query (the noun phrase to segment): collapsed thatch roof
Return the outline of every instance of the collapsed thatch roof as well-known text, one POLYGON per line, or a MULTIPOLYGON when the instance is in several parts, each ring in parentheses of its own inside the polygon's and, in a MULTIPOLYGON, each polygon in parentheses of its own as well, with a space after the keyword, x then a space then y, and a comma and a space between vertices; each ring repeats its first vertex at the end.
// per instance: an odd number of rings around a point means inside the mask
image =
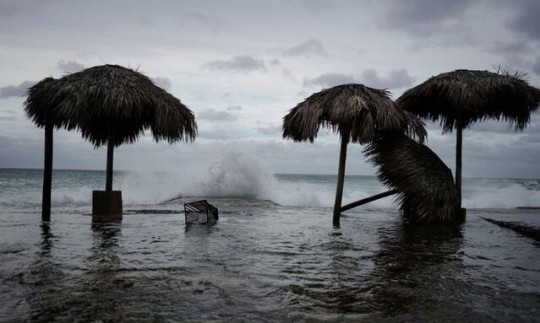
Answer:
POLYGON ((486 119, 509 120, 516 130, 522 130, 529 122, 531 113, 540 106, 540 90, 531 86, 518 74, 512 74, 502 71, 496 73, 485 71, 461 69, 431 77, 421 84, 405 92, 396 102, 404 109, 424 119, 435 121, 439 120, 445 132, 450 132, 457 127, 457 120, 461 119, 463 129, 472 123, 486 119))
POLYGON ((103 65, 86 69, 80 72, 74 73, 53 81, 46 79, 29 88, 25 109, 28 116, 39 126, 44 126, 44 109, 50 109, 56 117, 56 126, 71 129, 77 128, 81 130, 82 136, 90 141, 97 147, 106 144, 110 138, 115 146, 128 142, 134 142, 146 129, 150 129, 156 141, 166 139, 170 142, 184 139, 193 140, 198 133, 193 113, 175 97, 153 84, 149 78, 139 72, 116 65, 103 65))
POLYGON ((388 91, 375 89, 359 84, 343 84, 313 94, 295 107, 284 117, 283 130, 283 137, 292 139, 296 141, 314 141, 321 126, 327 127, 343 136, 349 136, 351 142, 368 143, 373 139, 378 131, 387 130, 394 130, 402 132, 411 132, 422 140, 425 136, 425 130, 422 123, 413 116, 405 112, 390 99, 388 91))
POLYGON ((453 180, 451 171, 437 155, 425 145, 418 143, 404 135, 381 135, 366 148, 365 153, 370 157, 370 161, 378 167, 378 177, 386 185, 399 191, 397 200, 404 215, 411 221, 417 223, 459 223, 463 221, 462 216, 458 209, 458 192, 453 180))

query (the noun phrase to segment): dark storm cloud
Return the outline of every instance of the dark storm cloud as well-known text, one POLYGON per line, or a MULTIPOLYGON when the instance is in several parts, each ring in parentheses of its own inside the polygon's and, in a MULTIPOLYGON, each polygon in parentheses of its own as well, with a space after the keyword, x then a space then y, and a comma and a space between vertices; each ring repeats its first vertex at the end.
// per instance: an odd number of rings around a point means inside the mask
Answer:
POLYGON ((508 25, 510 29, 514 31, 522 34, 532 40, 540 41, 540 1, 536 0, 519 0, 519 1, 508 2, 511 3, 510 8, 517 10, 516 16, 512 19, 508 25))
POLYGON ((304 86, 315 86, 330 87, 342 84, 353 83, 357 82, 353 75, 348 74, 334 73, 326 73, 312 79, 304 79, 304 86))
POLYGON ((505 42, 499 41, 494 44, 489 50, 497 54, 512 54, 516 53, 520 54, 524 52, 531 51, 532 49, 529 43, 525 41, 503 41, 505 42))
POLYGON ((202 68, 207 68, 213 70, 224 70, 244 72, 261 71, 266 71, 267 69, 265 64, 262 60, 246 55, 240 55, 228 60, 214 60, 203 64, 202 68))
POLYGON ((85 69, 85 65, 75 61, 71 61, 60 60, 57 64, 57 66, 62 72, 67 73, 73 73, 78 72, 84 69, 85 69))
POLYGON ((308 40, 295 46, 293 46, 283 51, 283 54, 287 56, 308 56, 313 55, 326 56, 326 52, 323 45, 320 41, 313 39, 308 40))
POLYGON ((386 18, 384 24, 389 27, 406 31, 421 35, 430 35, 436 33, 445 23, 458 19, 469 7, 474 2, 471 0, 435 1, 431 0, 413 0, 405 1, 397 0, 390 3, 386 18))
POLYGON ((236 116, 234 114, 224 111, 217 111, 211 108, 209 109, 204 110, 197 114, 197 118, 202 120, 217 121, 232 121, 236 120, 236 116))
POLYGON ((25 81, 18 85, 11 85, 3 87, 0 88, 0 98, 18 97, 22 97, 25 96, 27 91, 29 87, 33 86, 36 82, 34 81, 25 81))

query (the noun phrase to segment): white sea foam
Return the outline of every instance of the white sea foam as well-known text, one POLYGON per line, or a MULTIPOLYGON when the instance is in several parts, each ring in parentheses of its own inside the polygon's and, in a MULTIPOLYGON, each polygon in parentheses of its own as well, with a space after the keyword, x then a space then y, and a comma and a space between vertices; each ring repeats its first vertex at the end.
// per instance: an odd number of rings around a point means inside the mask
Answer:
MULTIPOLYGON (((507 183, 489 186, 487 182, 482 185, 476 185, 466 189, 463 198, 463 206, 471 208, 513 208, 521 206, 531 206, 540 207, 540 191, 527 188, 520 184, 516 183, 507 183)), ((494 182, 497 180, 491 180, 494 182)))
MULTIPOLYGON (((224 197, 231 198, 269 200, 281 205, 290 206, 330 207, 334 205, 336 183, 333 176, 317 176, 315 181, 311 175, 302 176, 274 175, 272 169, 267 166, 265 162, 256 156, 246 152, 230 151, 225 153, 221 159, 216 161, 207 169, 192 169, 179 172, 155 173, 142 172, 128 173, 117 181, 117 186, 124 191, 123 195, 126 203, 131 204, 157 203, 179 197, 208 198, 217 198, 224 197)), ((367 177, 360 180, 356 178, 347 178, 343 198, 344 204, 385 191, 381 184, 374 178, 367 177)), ((371 207, 388 207, 393 205, 393 198, 386 198, 370 203, 371 207)))

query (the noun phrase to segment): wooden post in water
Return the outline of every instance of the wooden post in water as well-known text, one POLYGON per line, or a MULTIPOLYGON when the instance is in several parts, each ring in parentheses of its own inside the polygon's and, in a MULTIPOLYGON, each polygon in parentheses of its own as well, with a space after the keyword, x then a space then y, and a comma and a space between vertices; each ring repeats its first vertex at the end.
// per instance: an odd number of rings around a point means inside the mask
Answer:
POLYGON ((45 130, 44 153, 44 163, 43 180, 42 203, 42 221, 50 221, 51 205, 52 174, 53 158, 53 134, 54 126, 53 121, 50 115, 50 111, 46 110, 45 113, 45 130))
POLYGON ((114 149, 114 145, 112 142, 110 136, 107 145, 107 151, 106 172, 106 186, 105 190, 108 192, 112 192, 113 182, 113 167, 114 149))
POLYGON ((122 204, 122 196, 121 191, 113 191, 113 168, 114 148, 114 144, 111 137, 110 135, 107 144, 106 180, 105 191, 93 191, 92 204, 93 221, 104 221, 117 220, 122 218, 123 209, 122 204))
POLYGON ((333 227, 340 227, 340 221, 341 207, 343 192, 345 171, 347 151, 347 147, 349 140, 349 131, 342 131, 341 134, 342 141, 341 142, 339 163, 336 193, 333 216, 333 227))
POLYGON ((457 122, 456 137, 456 154, 455 177, 455 182, 458 192, 458 210, 462 209, 461 208, 462 202, 462 130, 463 132, 461 119, 458 118, 457 122))

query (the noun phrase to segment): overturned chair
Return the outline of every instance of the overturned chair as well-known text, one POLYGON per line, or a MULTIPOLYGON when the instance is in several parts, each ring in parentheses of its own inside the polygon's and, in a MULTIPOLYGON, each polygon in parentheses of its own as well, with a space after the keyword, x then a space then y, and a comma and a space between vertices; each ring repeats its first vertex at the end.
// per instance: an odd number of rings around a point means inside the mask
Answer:
POLYGON ((196 201, 184 204, 185 217, 185 221, 186 225, 195 224, 215 224, 219 218, 218 213, 218 209, 209 203, 205 200, 196 201))

